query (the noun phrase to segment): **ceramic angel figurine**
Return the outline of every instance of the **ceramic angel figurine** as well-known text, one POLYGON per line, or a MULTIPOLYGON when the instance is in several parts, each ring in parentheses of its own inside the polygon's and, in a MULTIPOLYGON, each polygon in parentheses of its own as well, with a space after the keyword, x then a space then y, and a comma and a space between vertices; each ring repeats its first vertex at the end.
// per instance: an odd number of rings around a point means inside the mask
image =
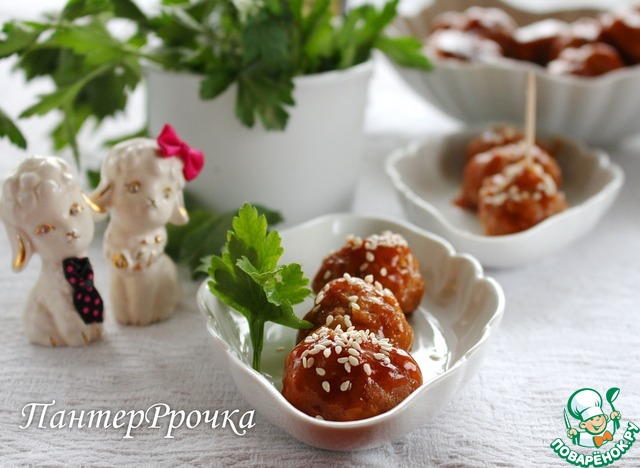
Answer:
POLYGON ((56 157, 33 156, 22 162, 15 171, 7 176, 2 186, 2 196, 0 200, 0 216, 5 226, 13 253, 13 268, 17 273, 26 266, 34 253, 39 254, 42 260, 40 274, 27 299, 24 312, 24 323, 29 340, 34 343, 47 346, 84 346, 102 335, 103 307, 102 298, 94 286, 93 269, 85 253, 94 235, 93 211, 97 208, 82 191, 68 164, 56 157))
POLYGON ((110 214, 110 220, 104 237, 104 253, 110 265, 110 291, 111 307, 115 317, 121 324, 144 325, 167 319, 174 311, 180 298, 180 287, 176 266, 164 252, 167 240, 166 223, 181 225, 188 221, 188 215, 185 209, 182 191, 186 181, 195 178, 203 166, 204 160, 201 152, 190 148, 178 138, 172 127, 166 124, 157 140, 145 138, 137 138, 125 141, 115 146, 107 155, 102 164, 100 185, 91 197, 94 202, 110 214))

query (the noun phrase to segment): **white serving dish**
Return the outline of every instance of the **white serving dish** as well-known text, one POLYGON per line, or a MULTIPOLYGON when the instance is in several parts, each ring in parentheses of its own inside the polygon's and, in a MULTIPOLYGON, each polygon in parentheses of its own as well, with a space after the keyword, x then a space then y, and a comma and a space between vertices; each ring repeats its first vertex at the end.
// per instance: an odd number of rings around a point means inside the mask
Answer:
MULTIPOLYGON (((248 328, 245 318, 222 304, 209 291, 205 280, 197 294, 198 305, 207 318, 207 328, 213 337, 214 353, 235 381, 238 389, 252 406, 264 417, 301 441, 319 448, 344 451, 373 447, 396 439, 426 423, 448 403, 478 369, 490 335, 500 322, 504 308, 504 296, 499 284, 485 276, 479 263, 469 255, 458 255, 446 241, 402 222, 344 214, 321 217, 280 233, 285 253, 281 262, 299 262, 307 276, 312 278, 327 253, 343 245, 348 234, 364 236, 388 230, 403 234, 420 263, 427 287, 420 307, 410 319, 415 335, 412 354, 422 369, 424 384, 399 405, 388 412, 372 418, 350 422, 334 422, 315 419, 294 408, 280 393, 285 356, 294 347, 296 331, 272 324, 267 324, 262 362, 263 376, 251 368, 251 349, 248 328)), ((312 306, 311 298, 294 310, 302 317, 312 306)))
POLYGON ((477 214, 454 205, 453 201, 460 192, 464 164, 466 159, 465 148, 469 140, 480 133, 481 128, 472 128, 461 131, 440 135, 414 142, 390 155, 386 162, 386 169, 410 221, 419 226, 445 237, 460 251, 472 253, 486 267, 513 267, 522 265, 548 255, 569 245, 592 229, 612 204, 623 185, 624 175, 620 167, 612 162, 603 150, 589 149, 575 141, 554 137, 540 137, 541 141, 554 150, 563 174, 563 190, 570 206, 568 210, 553 216, 523 232, 500 236, 484 236, 477 214))
MULTIPOLYGON (((413 90, 430 103, 447 114, 468 124, 502 121, 518 123, 523 121, 527 73, 532 69, 536 72, 538 89, 537 108, 537 123, 540 130, 569 136, 591 144, 614 144, 625 138, 640 132, 640 119, 637 112, 640 107, 640 66, 626 67, 598 77, 559 76, 549 74, 544 68, 532 63, 508 59, 501 59, 485 63, 473 63, 450 60, 438 60, 431 72, 425 72, 394 66, 398 73, 413 90)), ((432 5, 399 19, 395 25, 401 34, 411 34, 423 40, 428 36, 432 18, 444 11, 462 11, 478 3, 468 0, 436 0, 432 5)), ((537 13, 516 8, 498 0, 485 0, 481 6, 502 8, 514 18, 520 26, 545 18, 555 18, 567 21, 572 21, 585 16, 596 17, 598 10, 574 9, 537 13)))

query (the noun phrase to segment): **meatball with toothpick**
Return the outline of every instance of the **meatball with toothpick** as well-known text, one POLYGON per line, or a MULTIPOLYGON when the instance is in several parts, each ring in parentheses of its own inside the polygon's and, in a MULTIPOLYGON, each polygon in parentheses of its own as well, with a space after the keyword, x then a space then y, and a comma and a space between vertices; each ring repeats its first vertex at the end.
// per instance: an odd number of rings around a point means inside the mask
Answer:
MULTIPOLYGON (((501 172, 509 165, 524 159, 528 151, 526 143, 522 141, 512 144, 494 148, 474 156, 467 162, 464 168, 461 192, 455 202, 460 207, 472 210, 477 209, 479 202, 479 195, 480 189, 485 179, 501 172)), ((536 145, 531 148, 531 158, 544 168, 545 172, 552 177, 556 185, 560 185, 562 178, 560 167, 554 158, 541 147, 536 145)))
POLYGON ((528 158, 516 163, 509 165, 500 173, 485 179, 480 190, 480 199, 478 213, 480 221, 487 235, 503 235, 516 233, 532 227, 551 216, 567 209, 568 205, 563 193, 559 189, 552 176, 547 173, 542 165, 528 158))

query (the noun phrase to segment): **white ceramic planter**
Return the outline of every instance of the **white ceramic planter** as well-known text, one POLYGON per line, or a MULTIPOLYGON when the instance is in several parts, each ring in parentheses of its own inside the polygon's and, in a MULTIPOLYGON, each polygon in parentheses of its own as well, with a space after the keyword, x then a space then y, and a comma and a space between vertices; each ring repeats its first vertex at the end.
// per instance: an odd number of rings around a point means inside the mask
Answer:
POLYGON ((288 126, 284 132, 265 131, 259 122, 253 129, 246 129, 235 117, 235 86, 212 101, 202 101, 198 96, 200 76, 151 70, 147 74, 149 120, 152 134, 157 134, 164 123, 171 123, 181 137, 192 146, 204 150, 206 163, 200 176, 187 187, 199 200, 215 210, 226 211, 239 208, 244 202, 259 203, 283 213, 287 225, 295 224, 322 214, 349 209, 356 182, 364 144, 363 122, 369 82, 373 67, 371 61, 345 70, 295 78, 295 106, 291 108, 288 126))

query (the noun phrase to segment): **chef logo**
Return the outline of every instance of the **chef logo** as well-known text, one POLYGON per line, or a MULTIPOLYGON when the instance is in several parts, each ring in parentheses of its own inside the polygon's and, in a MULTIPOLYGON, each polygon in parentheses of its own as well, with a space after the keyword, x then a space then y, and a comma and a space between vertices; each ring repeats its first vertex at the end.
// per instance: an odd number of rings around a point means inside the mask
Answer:
POLYGON ((598 391, 591 388, 583 388, 576 391, 569 397, 564 413, 564 420, 567 438, 573 445, 590 449, 586 454, 580 453, 568 446, 562 439, 558 438, 551 443, 551 448, 562 458, 574 465, 584 467, 597 467, 609 465, 623 456, 632 446, 640 429, 637 425, 629 421, 625 430, 620 428, 621 424, 621 413, 615 409, 614 402, 620 394, 620 388, 613 387, 606 391, 604 399, 598 391))
POLYGON ((585 388, 578 390, 572 394, 568 401, 564 414, 565 425, 567 430, 567 436, 573 443, 583 447, 599 447, 613 440, 613 436, 620 425, 621 413, 615 410, 613 403, 620 393, 620 389, 613 387, 606 392, 606 399, 612 411, 608 415, 603 409, 603 398, 596 390, 585 388), (572 427, 567 412, 577 421, 579 429, 572 427))

